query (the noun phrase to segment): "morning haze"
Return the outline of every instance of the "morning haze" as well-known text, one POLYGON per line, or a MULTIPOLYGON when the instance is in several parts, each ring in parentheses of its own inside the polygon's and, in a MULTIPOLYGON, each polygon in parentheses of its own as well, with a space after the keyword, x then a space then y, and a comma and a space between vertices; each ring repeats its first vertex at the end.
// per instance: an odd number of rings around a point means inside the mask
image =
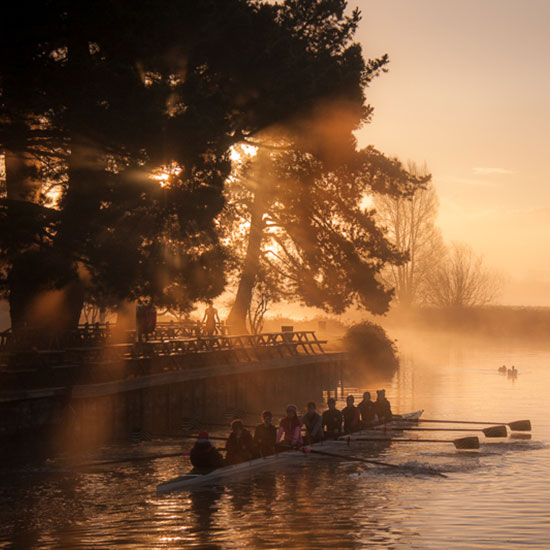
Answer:
POLYGON ((550 38, 548 31, 550 4, 545 1, 403 1, 361 1, 364 16, 357 34, 368 56, 389 53, 389 72, 376 80, 367 91, 368 100, 376 107, 373 121, 357 133, 360 144, 374 143, 389 154, 419 162, 427 161, 441 202, 438 222, 446 240, 466 241, 485 256, 486 262, 509 276, 499 302, 522 305, 550 305, 550 258, 547 253, 547 243, 550 237, 550 192, 548 169, 548 155, 550 147, 550 71, 550 38))
POLYGON ((0 18, 0 513, 0 548, 86 550, 90 548, 245 549, 508 550, 550 547, 550 417, 550 294, 548 154, 550 78, 549 1, 491 0, 239 0, 99 0, 87 3, 52 0, 40 3, 8 2, 0 18))

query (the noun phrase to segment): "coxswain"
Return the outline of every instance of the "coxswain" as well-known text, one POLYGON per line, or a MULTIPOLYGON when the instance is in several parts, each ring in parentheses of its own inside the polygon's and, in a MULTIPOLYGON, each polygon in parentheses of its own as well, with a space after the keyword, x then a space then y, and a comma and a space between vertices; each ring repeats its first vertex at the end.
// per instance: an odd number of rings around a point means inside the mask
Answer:
POLYGON ((311 444, 319 442, 323 440, 323 425, 321 415, 318 414, 316 410, 316 404, 310 401, 307 405, 307 412, 302 416, 301 421, 306 429, 305 440, 307 444, 311 444))
POLYGON ((377 418, 378 424, 386 424, 392 421, 393 416, 390 403, 385 396, 385 391, 386 390, 382 389, 377 391, 377 399, 374 404, 376 414, 377 418))
POLYGON ((368 391, 363 393, 363 398, 357 407, 360 413, 362 427, 369 427, 375 425, 375 407, 374 403, 371 399, 371 395, 368 391))
POLYGON ((256 457, 252 435, 250 433, 244 426, 240 419, 234 419, 231 424, 231 429, 232 431, 226 443, 226 464, 236 464, 250 460, 256 457))
POLYGON ((223 457, 210 441, 208 431, 199 431, 198 438, 190 452, 190 460, 196 473, 201 472, 207 473, 223 465, 223 457))
POLYGON ((342 433, 342 424, 343 420, 342 413, 336 409, 336 402, 334 398, 329 398, 327 401, 328 409, 323 412, 322 417, 322 424, 325 430, 325 439, 337 439, 342 433))
POLYGON ((347 395, 346 402, 347 406, 341 411, 343 416, 344 424, 344 433, 348 434, 358 430, 360 427, 360 413, 358 409, 354 404, 355 399, 353 395, 347 395))
POLYGON ((286 409, 286 416, 280 422, 277 434, 277 442, 285 446, 290 446, 297 447, 302 445, 301 428, 301 422, 297 415, 297 409, 295 405, 288 405, 286 409))
POLYGON ((276 448, 277 429, 272 423, 272 413, 266 410, 262 414, 262 423, 256 426, 254 436, 254 442, 257 450, 260 456, 267 456, 275 454, 276 448))

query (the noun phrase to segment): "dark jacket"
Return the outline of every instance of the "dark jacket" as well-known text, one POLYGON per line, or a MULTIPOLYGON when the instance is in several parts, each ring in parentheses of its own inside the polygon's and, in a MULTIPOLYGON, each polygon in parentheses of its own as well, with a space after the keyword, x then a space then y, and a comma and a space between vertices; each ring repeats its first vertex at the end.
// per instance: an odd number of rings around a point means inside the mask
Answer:
POLYGON ((248 430, 244 429, 243 430, 239 439, 234 432, 231 433, 226 443, 226 460, 227 464, 236 464, 250 460, 256 457, 254 450, 254 445, 252 436, 248 430))
POLYGON ((344 421, 344 433, 350 433, 359 429, 360 414, 358 408, 353 405, 349 406, 349 405, 342 410, 342 414, 344 421))
POLYGON ((263 423, 255 427, 254 441, 257 450, 260 456, 267 456, 275 454, 275 449, 277 429, 274 425, 265 426, 263 423))
POLYGON ((193 466, 200 469, 214 469, 223 465, 223 458, 217 449, 212 446, 211 442, 207 439, 199 439, 191 450, 190 455, 190 459, 193 466))
POLYGON ((364 400, 359 403, 358 407, 363 425, 368 426, 373 424, 375 419, 375 406, 373 401, 364 401, 364 400))
POLYGON ((392 421, 392 412, 390 402, 385 398, 377 399, 374 404, 375 406, 375 411, 377 416, 380 423, 386 423, 392 421))
POLYGON ((301 419, 302 425, 306 427, 306 432, 305 437, 308 444, 319 442, 323 439, 323 427, 321 415, 316 412, 312 414, 306 413, 301 419))
POLYGON ((342 429, 342 425, 343 419, 342 414, 339 410, 335 409, 328 409, 323 412, 322 417, 322 422, 326 432, 326 437, 331 438, 337 437, 341 435, 342 429))

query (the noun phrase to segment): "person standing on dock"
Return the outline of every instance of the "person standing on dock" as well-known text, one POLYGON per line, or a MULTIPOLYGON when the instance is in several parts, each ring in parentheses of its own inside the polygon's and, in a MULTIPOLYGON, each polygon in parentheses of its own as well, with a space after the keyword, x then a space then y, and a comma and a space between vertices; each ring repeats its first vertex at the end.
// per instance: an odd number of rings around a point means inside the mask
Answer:
POLYGON ((297 409, 295 405, 288 405, 286 409, 287 416, 280 421, 280 423, 277 435, 277 442, 282 444, 285 446, 300 447, 303 443, 301 433, 301 422, 297 415, 297 409))
POLYGON ((316 410, 316 404, 310 401, 307 405, 307 410, 306 414, 302 416, 301 422, 306 427, 305 441, 307 445, 319 442, 323 440, 323 425, 321 415, 318 414, 316 410))
POLYGON ((353 395, 349 395, 346 399, 347 406, 342 410, 342 414, 344 421, 344 433, 348 434, 358 430, 360 427, 360 413, 358 408, 354 404, 355 399, 353 395))
POLYGON ((231 426, 232 431, 226 443, 226 464, 236 464, 250 460, 256 457, 252 435, 250 433, 244 426, 240 419, 236 419, 232 421, 231 426))
POLYGON ((204 326, 204 330, 207 336, 213 336, 216 330, 216 324, 220 324, 220 320, 217 309, 213 307, 212 301, 208 301, 208 306, 205 311, 202 322, 204 326))
POLYGON ((385 424, 392 421, 393 416, 391 408, 391 404, 385 396, 385 391, 386 390, 382 389, 377 391, 377 399, 374 404, 376 416, 379 424, 385 424))
POLYGON ((362 427, 369 427, 375 425, 375 404, 371 399, 371 395, 369 391, 363 393, 363 400, 359 403, 358 407, 360 414, 362 427))
POLYGON ((197 440, 190 453, 190 460, 192 464, 197 472, 206 473, 222 466, 224 461, 222 456, 216 448, 211 443, 208 432, 203 430, 199 432, 197 440))
POLYGON ((275 454, 276 450, 277 429, 272 423, 272 414, 269 410, 262 413, 262 423, 256 426, 254 436, 254 442, 261 457, 263 457, 275 454))
POLYGON ((343 420, 342 413, 336 409, 336 402, 334 398, 329 398, 327 401, 328 409, 323 412, 322 417, 322 424, 325 429, 325 439, 337 439, 342 433, 342 424, 343 420))

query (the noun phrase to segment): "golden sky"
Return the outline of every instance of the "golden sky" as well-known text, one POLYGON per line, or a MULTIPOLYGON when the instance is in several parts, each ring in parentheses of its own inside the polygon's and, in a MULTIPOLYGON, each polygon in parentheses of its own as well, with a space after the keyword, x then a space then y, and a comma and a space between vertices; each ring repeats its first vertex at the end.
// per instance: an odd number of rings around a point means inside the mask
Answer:
POLYGON ((374 80, 368 91, 368 100, 375 108, 373 122, 358 132, 360 146, 372 144, 388 154, 428 164, 441 200, 439 223, 446 241, 459 240, 470 243, 476 251, 483 253, 488 264, 509 274, 510 278, 501 302, 550 305, 550 161, 550 0, 360 0, 349 4, 358 6, 364 15, 357 35, 367 58, 389 53, 389 72, 374 80), (534 283, 540 284, 534 295, 534 283))

